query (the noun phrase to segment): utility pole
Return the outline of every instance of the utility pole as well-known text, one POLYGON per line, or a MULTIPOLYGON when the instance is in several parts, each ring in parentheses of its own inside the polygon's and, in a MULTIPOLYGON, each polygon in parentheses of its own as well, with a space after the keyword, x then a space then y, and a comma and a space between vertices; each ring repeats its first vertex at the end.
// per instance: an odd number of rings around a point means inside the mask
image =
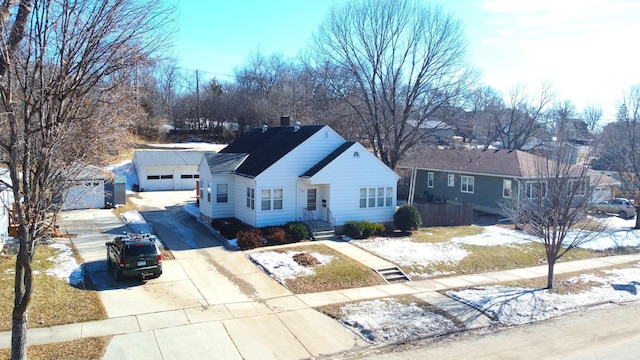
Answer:
POLYGON ((199 70, 196 69, 196 112, 197 120, 196 118, 197 124, 197 129, 201 131, 200 117, 201 119, 200 105, 199 84, 199 70))

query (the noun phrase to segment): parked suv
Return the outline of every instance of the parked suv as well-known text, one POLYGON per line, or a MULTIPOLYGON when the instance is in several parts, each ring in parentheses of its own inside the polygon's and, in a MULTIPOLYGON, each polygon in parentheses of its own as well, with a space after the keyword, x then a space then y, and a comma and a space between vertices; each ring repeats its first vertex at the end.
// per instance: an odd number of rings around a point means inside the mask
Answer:
POLYGON ((114 277, 116 281, 120 281, 125 277, 136 277, 145 280, 151 278, 158 278, 162 273, 162 256, 157 244, 158 240, 156 236, 152 234, 134 234, 128 233, 125 235, 116 237, 114 240, 105 244, 107 248, 107 263, 108 267, 113 268, 114 277))
POLYGON ((623 218, 636 217, 636 209, 634 205, 627 199, 621 198, 612 198, 603 201, 596 204, 593 210, 596 213, 600 213, 617 214, 623 218))

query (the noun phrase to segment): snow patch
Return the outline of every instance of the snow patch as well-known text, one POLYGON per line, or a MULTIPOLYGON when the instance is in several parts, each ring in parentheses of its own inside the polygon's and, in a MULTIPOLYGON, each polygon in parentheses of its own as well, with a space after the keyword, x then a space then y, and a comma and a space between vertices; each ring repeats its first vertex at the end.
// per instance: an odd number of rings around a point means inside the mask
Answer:
MULTIPOLYGON (((300 251, 289 251, 285 252, 267 251, 250 253, 248 256, 251 260, 264 268, 266 272, 276 279, 279 282, 284 285, 286 280, 295 278, 299 276, 306 276, 315 274, 314 268, 300 265, 293 259, 293 255, 304 253, 300 251)), ((333 260, 334 256, 322 254, 315 252, 308 253, 316 258, 320 263, 318 266, 326 264, 333 260)))

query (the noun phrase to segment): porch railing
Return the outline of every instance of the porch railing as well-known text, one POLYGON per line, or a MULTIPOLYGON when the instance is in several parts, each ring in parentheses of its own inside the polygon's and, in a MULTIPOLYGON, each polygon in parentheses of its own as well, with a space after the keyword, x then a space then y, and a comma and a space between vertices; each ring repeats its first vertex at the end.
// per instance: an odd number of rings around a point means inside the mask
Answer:
POLYGON ((310 229, 314 238, 317 234, 318 224, 318 219, 315 214, 313 210, 308 210, 308 208, 303 208, 303 221, 308 224, 311 229, 310 229))

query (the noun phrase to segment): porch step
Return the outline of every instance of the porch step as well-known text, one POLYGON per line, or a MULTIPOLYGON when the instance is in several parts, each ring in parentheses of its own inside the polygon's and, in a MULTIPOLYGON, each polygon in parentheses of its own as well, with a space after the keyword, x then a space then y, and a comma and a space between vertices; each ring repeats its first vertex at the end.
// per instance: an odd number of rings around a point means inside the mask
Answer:
POLYGON ((314 236, 314 240, 333 240, 336 238, 335 233, 336 232, 332 230, 329 230, 325 231, 317 231, 313 234, 314 236))
POLYGON ((372 269, 381 276, 386 282, 407 281, 411 281, 408 275, 405 274, 401 269, 396 266, 386 266, 388 267, 374 268, 372 269))

